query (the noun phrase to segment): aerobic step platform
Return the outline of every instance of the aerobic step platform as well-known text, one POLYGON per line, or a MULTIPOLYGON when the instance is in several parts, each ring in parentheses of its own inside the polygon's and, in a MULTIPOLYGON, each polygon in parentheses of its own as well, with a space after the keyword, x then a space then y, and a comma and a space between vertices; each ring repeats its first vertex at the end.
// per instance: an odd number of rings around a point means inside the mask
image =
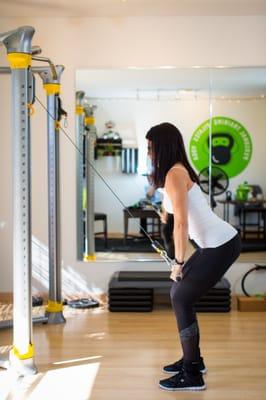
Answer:
MULTIPOLYGON (((165 294, 170 303, 170 289, 173 281, 169 279, 169 271, 117 271, 112 276, 109 283, 108 295, 109 299, 109 310, 114 312, 127 311, 141 312, 152 311, 154 302, 154 296, 157 291, 161 294, 165 294)), ((231 297, 230 282, 225 278, 223 278, 212 288, 196 303, 195 310, 199 312, 229 312, 231 308, 231 297)))

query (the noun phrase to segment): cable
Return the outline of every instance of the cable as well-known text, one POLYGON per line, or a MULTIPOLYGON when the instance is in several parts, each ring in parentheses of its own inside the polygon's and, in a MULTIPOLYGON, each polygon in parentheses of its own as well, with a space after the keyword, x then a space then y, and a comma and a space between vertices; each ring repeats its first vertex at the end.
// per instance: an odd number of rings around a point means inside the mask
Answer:
MULTIPOLYGON (((105 179, 98 171, 77 146, 76 144, 65 130, 65 129, 60 126, 62 125, 59 125, 59 129, 64 133, 67 138, 78 152, 79 152, 81 156, 85 158, 86 163, 88 164, 104 183, 109 189, 118 201, 124 208, 129 215, 134 218, 133 214, 132 214, 128 208, 120 198, 115 192, 105 179)), ((138 224, 139 227, 150 241, 152 246, 156 251, 158 253, 163 257, 168 264, 172 261, 167 255, 167 253, 165 249, 160 243, 155 240, 153 240, 151 236, 149 234, 141 225, 142 224, 138 224)), ((49 111, 37 96, 35 94, 35 97, 38 102, 50 117, 55 121, 57 120, 51 115, 49 111)))
POLYGON ((266 270, 266 265, 263 265, 255 264, 255 267, 254 267, 245 273, 241 281, 241 286, 242 290, 247 297, 251 297, 250 296, 245 289, 245 288, 244 284, 247 277, 250 273, 256 270, 256 271, 259 270, 266 270))

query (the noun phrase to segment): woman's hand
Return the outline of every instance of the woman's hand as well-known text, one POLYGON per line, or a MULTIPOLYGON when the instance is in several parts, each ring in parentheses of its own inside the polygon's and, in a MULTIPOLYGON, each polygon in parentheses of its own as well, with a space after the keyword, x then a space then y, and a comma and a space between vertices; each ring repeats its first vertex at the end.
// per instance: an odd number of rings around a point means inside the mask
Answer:
POLYGON ((170 279, 171 279, 176 282, 178 276, 181 280, 182 278, 182 266, 180 265, 174 264, 176 265, 172 265, 171 270, 170 279))

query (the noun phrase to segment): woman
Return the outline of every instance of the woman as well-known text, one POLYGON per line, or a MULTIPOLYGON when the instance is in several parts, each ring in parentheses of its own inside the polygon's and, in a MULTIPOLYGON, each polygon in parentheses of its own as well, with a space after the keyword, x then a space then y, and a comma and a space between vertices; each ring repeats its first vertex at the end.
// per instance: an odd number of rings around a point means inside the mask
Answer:
POLYGON ((164 367, 163 372, 174 374, 171 378, 160 380, 160 388, 168 390, 202 390, 206 388, 202 375, 206 370, 203 359, 200 353, 199 341, 200 337, 199 327, 193 306, 199 299, 203 295, 218 282, 240 254, 241 248, 241 242, 238 233, 232 226, 221 219, 212 211, 200 189, 198 177, 190 165, 186 153, 182 136, 177 128, 169 123, 163 123, 151 128, 146 136, 148 143, 148 154, 151 158, 153 169, 153 184, 164 189, 164 207, 168 213, 172 213, 174 217, 174 238, 175 256, 170 276, 173 281, 170 294, 172 305, 175 313, 183 354, 182 359, 164 367), (189 236, 199 247, 185 263, 184 259, 189 236), (177 280, 178 276, 182 276, 182 280, 177 280))

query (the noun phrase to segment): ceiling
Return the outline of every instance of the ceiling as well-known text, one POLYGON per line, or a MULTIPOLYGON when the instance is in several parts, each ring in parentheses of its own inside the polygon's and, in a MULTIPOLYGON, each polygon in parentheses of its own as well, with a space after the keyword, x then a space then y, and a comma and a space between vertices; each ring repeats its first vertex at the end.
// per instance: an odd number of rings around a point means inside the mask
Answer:
POLYGON ((86 95, 91 98, 130 98, 134 99, 139 98, 154 99, 159 98, 175 98, 205 97, 209 96, 209 88, 214 96, 249 97, 266 97, 266 68, 219 68, 215 69, 201 68, 176 68, 168 66, 169 67, 153 68, 152 69, 131 67, 126 69, 118 70, 113 69, 103 70, 98 69, 90 70, 83 69, 76 72, 76 89, 85 91, 86 95))
POLYGON ((104 17, 122 17, 145 16, 241 16, 266 15, 266 0, 74 0, 0 0, 0 17, 104 17))

